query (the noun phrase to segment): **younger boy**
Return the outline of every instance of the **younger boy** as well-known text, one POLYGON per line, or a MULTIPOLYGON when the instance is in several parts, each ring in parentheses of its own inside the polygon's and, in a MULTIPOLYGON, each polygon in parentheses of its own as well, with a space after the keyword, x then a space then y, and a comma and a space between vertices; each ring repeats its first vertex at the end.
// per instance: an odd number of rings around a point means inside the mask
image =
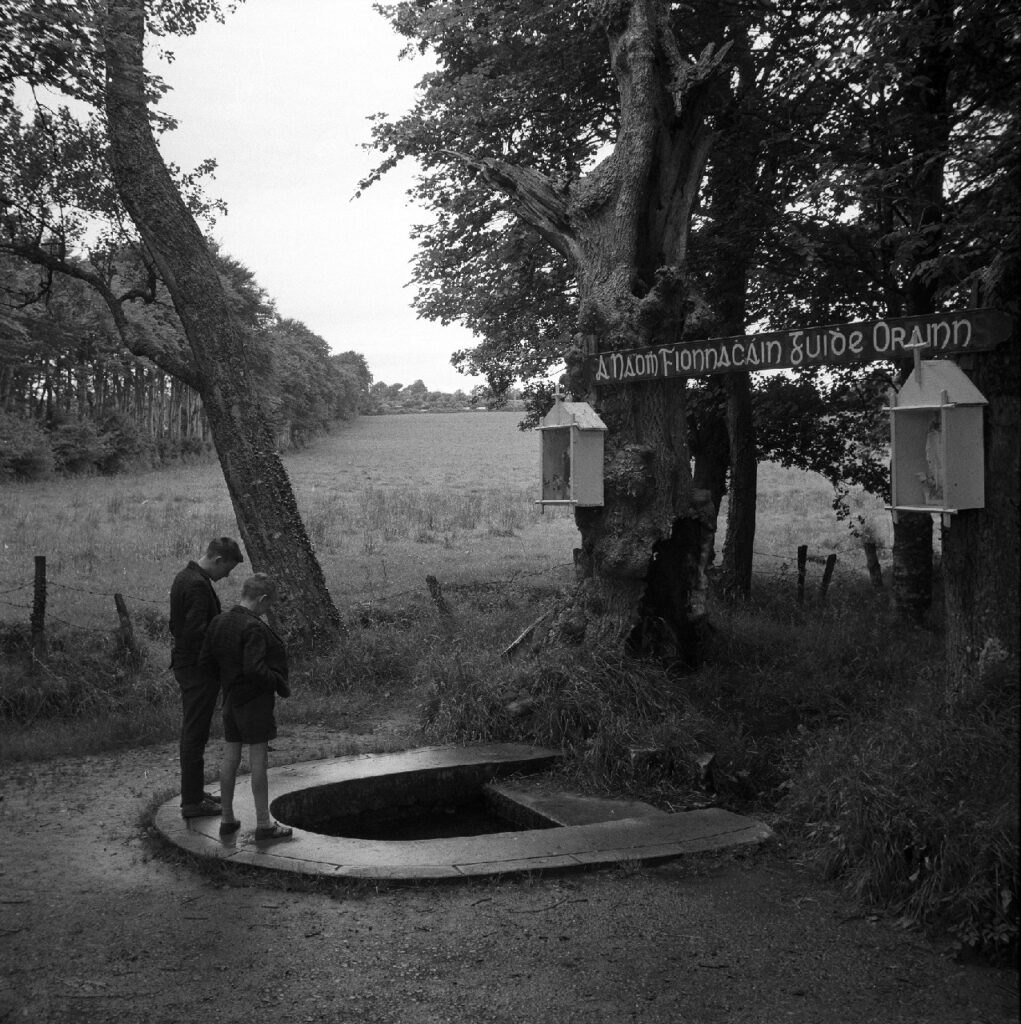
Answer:
POLYGON ((287 655, 283 641, 261 617, 272 608, 277 596, 277 583, 264 574, 257 574, 244 581, 240 603, 213 619, 207 630, 198 665, 200 672, 218 681, 223 693, 224 750, 220 775, 221 817, 220 834, 225 837, 239 830, 240 824, 233 811, 233 800, 242 746, 248 743, 251 768, 251 783, 257 818, 255 834, 256 841, 291 838, 292 830, 273 822, 269 812, 267 766, 268 744, 277 734, 274 711, 276 693, 285 698, 289 695, 287 655))

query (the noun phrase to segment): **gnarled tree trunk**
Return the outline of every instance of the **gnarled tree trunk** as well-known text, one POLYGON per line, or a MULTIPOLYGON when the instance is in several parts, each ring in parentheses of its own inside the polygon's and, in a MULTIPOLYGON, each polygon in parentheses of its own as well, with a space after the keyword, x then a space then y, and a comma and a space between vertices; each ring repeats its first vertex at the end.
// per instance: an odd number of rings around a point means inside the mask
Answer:
MULTIPOLYGON (((923 268, 940 254, 944 197, 945 155, 948 149, 950 127, 948 85, 952 56, 944 41, 952 38, 953 2, 947 0, 917 6, 916 13, 922 20, 931 22, 918 36, 920 44, 913 75, 903 86, 905 107, 913 113, 909 137, 910 191, 902 200, 918 234, 911 258, 914 266, 904 286, 905 312, 909 315, 935 312, 936 279, 923 268)), ((894 526, 892 591, 896 613, 903 621, 922 624, 932 606, 933 526, 930 514, 909 512, 896 514, 894 526)), ((906 365, 901 369, 904 379, 912 368, 906 365)))
POLYGON ((108 0, 104 37, 107 75, 105 101, 110 142, 110 160, 116 187, 168 287, 195 359, 195 378, 237 518, 239 530, 254 569, 271 574, 281 585, 280 619, 287 631, 311 642, 334 639, 340 621, 301 520, 287 475, 276 450, 272 433, 255 395, 246 353, 246 330, 232 313, 209 248, 164 164, 150 127, 143 66, 144 0, 108 0))
MULTIPOLYGON (((666 0, 635 0, 599 5, 620 95, 619 133, 613 152, 585 177, 564 190, 534 171, 490 159, 473 162, 491 185, 509 194, 515 210, 571 261, 579 283, 579 350, 595 352, 677 342, 682 337, 690 299, 685 270, 691 213, 713 138, 704 118, 720 68, 722 54, 707 50, 696 65, 683 59, 672 32, 666 0)), ((691 479, 683 387, 665 380, 595 388, 578 362, 570 376, 572 392, 596 407, 608 428, 605 455, 605 505, 601 508, 577 510, 584 578, 574 605, 561 617, 560 633, 573 640, 601 635, 692 664, 699 662, 705 627, 705 570, 711 550, 715 517, 709 493, 695 490, 691 479)))
MULTIPOLYGON (((1019 580, 1021 576, 1021 456, 1018 441, 1021 431, 1021 340, 1015 327, 1012 338, 993 352, 976 354, 969 376, 988 401, 984 417, 985 471, 985 508, 953 515, 950 527, 943 532, 943 563, 946 612, 947 695, 950 702, 979 693, 987 686, 1017 686, 1019 655, 1019 580)), ((1018 281, 1016 273, 1011 283, 1016 290, 1018 281)))

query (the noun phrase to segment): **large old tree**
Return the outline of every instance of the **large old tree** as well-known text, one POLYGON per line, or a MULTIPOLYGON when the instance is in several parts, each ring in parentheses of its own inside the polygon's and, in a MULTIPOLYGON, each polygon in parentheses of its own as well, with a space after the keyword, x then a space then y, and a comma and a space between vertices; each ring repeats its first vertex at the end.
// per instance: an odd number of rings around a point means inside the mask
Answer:
MULTIPOLYGON (((536 58, 543 32, 563 31, 562 21, 577 26, 577 46, 549 57, 574 67, 584 52, 610 70, 617 107, 601 126, 590 110, 574 110, 577 95, 568 85, 553 89, 548 106, 533 105, 502 141, 477 132, 472 153, 447 154, 447 168, 456 168, 456 157, 480 176, 512 212, 564 259, 571 273, 575 315, 568 363, 571 392, 595 407, 607 425, 604 507, 579 509, 576 516, 583 542, 577 557, 585 578, 572 605, 559 618, 560 633, 575 640, 600 633, 690 662, 699 660, 704 624, 705 573, 715 517, 709 493, 694 489, 690 468, 684 386, 674 381, 595 389, 583 357, 594 353, 676 341, 683 337, 694 299, 686 267, 692 215, 713 138, 711 117, 719 96, 723 51, 712 46, 690 55, 673 30, 672 5, 661 0, 567 4, 553 14, 541 4, 502 5, 457 4, 461 29, 499 40, 495 57, 512 77, 519 62, 536 58), (613 137, 590 170, 566 146, 559 165, 535 143, 530 161, 526 138, 539 139, 547 115, 570 125, 594 125, 587 140, 613 137), (514 162, 493 154, 516 149, 514 162)), ((459 83, 465 93, 464 124, 470 127, 472 102, 479 113, 501 103, 487 82, 489 68, 481 66, 459 83)), ((401 5, 397 19, 420 19, 409 33, 444 32, 452 11, 427 5, 401 5)), ((405 125, 405 151, 428 144, 429 117, 405 125)), ((533 84, 542 93, 560 70, 553 68, 533 84)), ((447 209, 457 210, 456 187, 448 186, 447 209)), ((395 152, 403 142, 390 135, 395 152)))
MULTIPOLYGON (((168 289, 188 341, 189 352, 147 346, 139 353, 191 385, 200 393, 251 567, 274 576, 283 587, 279 617, 287 630, 310 644, 332 640, 339 629, 339 618, 302 522, 266 416, 259 402, 248 327, 232 308, 213 253, 158 149, 153 129, 154 117, 148 101, 153 89, 142 60, 147 14, 145 0, 109 0, 105 3, 45 5, 19 1, 11 7, 16 32, 5 73, 8 83, 17 77, 54 87, 96 105, 105 121, 108 145, 106 154, 114 192, 135 225, 144 248, 144 259, 168 289)), ((218 11, 216 4, 166 1, 150 5, 161 32, 192 31, 197 21, 218 11)), ((37 221, 40 241, 53 243, 20 254, 58 272, 71 270, 59 230, 45 209, 37 221)), ((116 318, 126 298, 150 297, 143 288, 115 295, 97 275, 94 282, 116 318)), ((22 204, 4 202, 12 239, 32 213, 22 204)), ((95 139, 94 129, 76 138, 95 139)), ((133 333, 123 330, 130 346, 133 333)), ((75 129, 66 118, 69 136, 75 129)))

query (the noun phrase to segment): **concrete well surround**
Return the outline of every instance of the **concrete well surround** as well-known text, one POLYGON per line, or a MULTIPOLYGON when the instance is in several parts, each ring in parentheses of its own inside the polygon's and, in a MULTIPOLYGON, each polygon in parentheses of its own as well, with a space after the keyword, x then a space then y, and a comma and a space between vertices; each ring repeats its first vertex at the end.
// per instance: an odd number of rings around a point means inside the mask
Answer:
POLYGON ((362 809, 414 803, 416 792, 475 793, 484 785, 505 816, 544 827, 476 836, 396 842, 331 837, 295 826, 293 839, 258 843, 254 839, 255 814, 248 775, 239 777, 233 809, 243 825, 238 833, 221 840, 217 817, 182 820, 177 796, 158 808, 155 828, 172 843, 198 855, 274 870, 341 878, 363 878, 399 881, 461 879, 534 871, 564 871, 628 862, 653 862, 732 845, 764 842, 772 833, 766 824, 716 808, 671 814, 636 801, 616 801, 537 790, 511 777, 542 771, 556 762, 559 752, 520 744, 484 744, 466 747, 432 747, 391 754, 356 755, 288 765, 269 770, 271 812, 286 824, 299 819, 307 825, 339 802, 362 809))

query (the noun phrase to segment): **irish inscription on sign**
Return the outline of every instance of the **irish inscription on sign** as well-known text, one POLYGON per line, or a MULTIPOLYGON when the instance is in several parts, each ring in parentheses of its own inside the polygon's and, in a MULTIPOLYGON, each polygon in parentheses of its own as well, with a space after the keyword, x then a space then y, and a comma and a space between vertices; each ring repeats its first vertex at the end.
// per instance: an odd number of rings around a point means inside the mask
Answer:
POLYGON ((997 310, 981 309, 962 312, 840 324, 726 338, 696 341, 625 351, 602 353, 593 357, 596 385, 742 371, 766 370, 816 365, 837 365, 877 360, 904 359, 918 351, 928 358, 993 348, 1011 334, 1011 319, 997 310))

